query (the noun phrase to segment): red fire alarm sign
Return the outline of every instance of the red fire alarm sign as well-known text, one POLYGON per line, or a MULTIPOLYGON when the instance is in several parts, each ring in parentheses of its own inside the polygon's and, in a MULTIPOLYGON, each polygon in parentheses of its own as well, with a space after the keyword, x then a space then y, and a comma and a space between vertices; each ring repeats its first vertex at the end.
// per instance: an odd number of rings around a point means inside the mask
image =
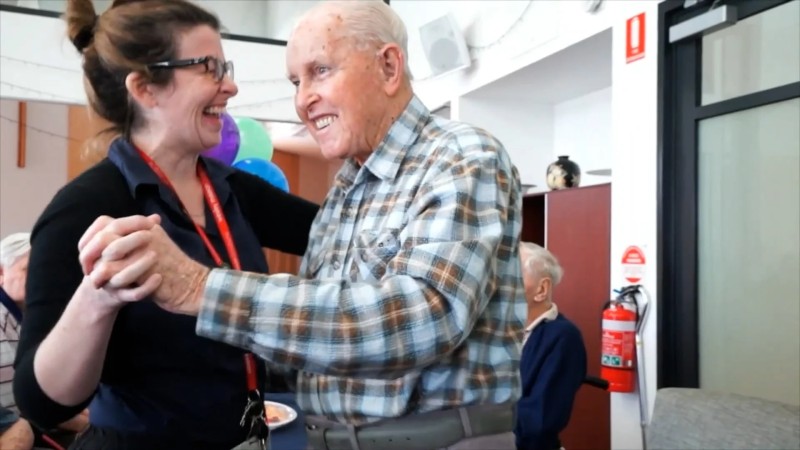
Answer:
POLYGON ((645 56, 645 13, 641 13, 626 20, 626 61, 629 63, 641 59, 645 56))
POLYGON ((634 246, 629 246, 623 253, 621 261, 622 264, 623 274, 626 280, 631 283, 639 283, 644 276, 645 270, 645 255, 641 248, 634 246))

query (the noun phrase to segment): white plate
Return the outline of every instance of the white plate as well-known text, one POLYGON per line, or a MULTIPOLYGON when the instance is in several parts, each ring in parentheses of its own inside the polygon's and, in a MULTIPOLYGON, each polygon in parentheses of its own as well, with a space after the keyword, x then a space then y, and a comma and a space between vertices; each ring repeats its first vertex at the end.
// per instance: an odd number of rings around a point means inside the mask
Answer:
POLYGON ((282 420, 275 422, 268 422, 270 430, 273 430, 284 426, 295 420, 298 416, 297 412, 289 406, 281 403, 270 401, 264 401, 267 419, 269 419, 271 411, 276 410, 277 414, 282 420))

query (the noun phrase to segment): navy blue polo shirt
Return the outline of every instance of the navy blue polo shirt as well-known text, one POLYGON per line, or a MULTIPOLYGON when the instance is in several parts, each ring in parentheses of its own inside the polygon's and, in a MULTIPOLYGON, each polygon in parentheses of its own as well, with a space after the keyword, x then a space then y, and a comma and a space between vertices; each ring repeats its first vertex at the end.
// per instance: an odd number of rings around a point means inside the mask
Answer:
MULTIPOLYGON (((181 442, 187 448, 230 448, 245 438, 246 432, 239 424, 246 400, 247 391, 243 350, 197 336, 195 332, 195 318, 166 312, 150 301, 142 301, 125 306, 117 317, 110 341, 101 383, 89 407, 91 423, 96 426, 132 433, 146 433, 181 442)), ((177 196, 162 183, 129 142, 119 139, 111 145, 108 157, 123 173, 131 193, 143 214, 159 214, 164 230, 186 254, 205 265, 214 266, 214 262, 190 219, 181 209, 177 196)), ((228 221, 243 270, 267 273, 268 267, 257 237, 245 219, 226 179, 234 170, 214 160, 201 157, 228 221)), ((206 206, 206 233, 219 254, 227 264, 230 260, 212 215, 206 206)), ((259 361, 258 372, 262 386, 265 372, 263 363, 259 361)))

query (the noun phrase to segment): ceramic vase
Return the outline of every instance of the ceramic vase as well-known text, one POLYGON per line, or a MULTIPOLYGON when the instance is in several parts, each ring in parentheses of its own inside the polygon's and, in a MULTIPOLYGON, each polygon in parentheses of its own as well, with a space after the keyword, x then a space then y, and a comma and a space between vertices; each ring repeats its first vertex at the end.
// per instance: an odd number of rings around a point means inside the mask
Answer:
POLYGON ((547 169, 546 179, 548 187, 552 190, 557 190, 575 187, 580 185, 581 174, 579 165, 573 161, 567 156, 559 156, 557 160, 550 164, 547 169))

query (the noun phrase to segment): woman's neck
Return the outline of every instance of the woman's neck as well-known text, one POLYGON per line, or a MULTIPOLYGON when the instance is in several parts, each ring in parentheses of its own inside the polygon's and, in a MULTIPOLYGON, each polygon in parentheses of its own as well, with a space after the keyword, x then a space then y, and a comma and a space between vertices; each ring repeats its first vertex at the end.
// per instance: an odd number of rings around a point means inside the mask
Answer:
POLYGON ((145 139, 132 138, 133 144, 151 158, 172 184, 178 185, 197 180, 196 167, 198 158, 197 154, 187 152, 150 142, 145 139))

